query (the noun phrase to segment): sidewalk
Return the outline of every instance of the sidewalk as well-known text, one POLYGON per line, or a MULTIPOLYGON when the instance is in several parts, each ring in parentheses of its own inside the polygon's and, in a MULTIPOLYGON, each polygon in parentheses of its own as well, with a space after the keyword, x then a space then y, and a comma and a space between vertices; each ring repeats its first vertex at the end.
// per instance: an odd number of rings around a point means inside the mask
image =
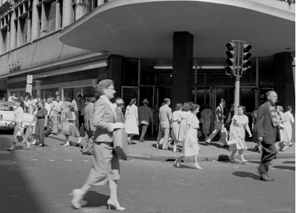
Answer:
MULTIPOLYGON (((180 152, 175 153, 170 150, 162 150, 156 148, 156 141, 150 141, 140 142, 136 140, 132 141, 136 144, 128 145, 128 154, 130 158, 163 161, 173 161, 180 156, 180 152)), ((203 145, 204 143, 200 141, 200 152, 198 156, 198 161, 227 161, 230 154, 227 148, 223 148, 219 143, 212 141, 212 143, 207 146, 203 145)), ((254 146, 255 148, 256 143, 247 141, 248 150, 244 152, 245 159, 250 160, 260 160, 261 154, 254 151, 254 146)), ((295 158, 295 145, 294 145, 283 152, 279 152, 276 158, 295 158)), ((64 142, 65 138, 62 134, 56 135, 50 134, 49 138, 55 139, 64 142)), ((76 144, 78 140, 74 137, 70 137, 71 144, 76 144)), ((191 162, 193 157, 187 157, 183 160, 186 162, 191 162)), ((239 159, 238 153, 235 158, 239 159)), ((180 144, 178 148, 181 148, 180 144)))

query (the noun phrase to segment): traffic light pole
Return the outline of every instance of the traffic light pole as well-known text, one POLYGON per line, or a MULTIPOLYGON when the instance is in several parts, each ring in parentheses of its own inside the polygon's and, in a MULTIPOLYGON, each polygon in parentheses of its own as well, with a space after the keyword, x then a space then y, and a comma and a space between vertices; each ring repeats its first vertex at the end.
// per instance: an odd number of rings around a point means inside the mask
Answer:
POLYGON ((236 76, 235 85, 235 91, 234 108, 234 114, 237 114, 237 110, 239 105, 240 105, 240 81, 241 75, 240 77, 241 71, 241 52, 242 44, 245 42, 241 41, 232 41, 236 43, 237 52, 236 59, 237 63, 236 70, 235 78, 236 76))
POLYGON ((227 43, 226 46, 229 50, 225 53, 228 57, 227 61, 226 59, 227 66, 225 69, 225 73, 226 75, 235 76, 236 80, 235 81, 235 87, 234 108, 234 114, 237 114, 237 110, 239 105, 240 105, 240 79, 243 75, 245 73, 249 70, 249 65, 252 63, 248 60, 251 55, 248 51, 253 47, 244 41, 236 40, 232 40, 232 42, 231 43, 227 43))
POLYGON ((234 104, 234 114, 237 114, 237 110, 239 105, 241 104, 239 103, 240 97, 240 75, 236 75, 235 86, 235 97, 234 101, 235 99, 234 104))

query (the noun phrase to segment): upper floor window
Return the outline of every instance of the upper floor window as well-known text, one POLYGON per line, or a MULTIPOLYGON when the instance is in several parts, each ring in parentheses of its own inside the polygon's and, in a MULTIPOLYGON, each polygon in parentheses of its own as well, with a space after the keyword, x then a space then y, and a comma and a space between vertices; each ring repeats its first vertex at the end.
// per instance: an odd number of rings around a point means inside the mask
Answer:
POLYGON ((33 0, 26 0, 17 4, 14 9, 15 17, 14 24, 15 30, 16 34, 11 36, 15 36, 14 42, 13 46, 18 46, 28 42, 31 40, 32 20, 32 4, 33 0))
POLYGON ((8 38, 8 32, 10 27, 9 18, 9 14, 8 14, 1 18, 0 23, 0 31, 1 29, 0 36, 0 54, 5 53, 8 49, 8 43, 9 45, 8 38))

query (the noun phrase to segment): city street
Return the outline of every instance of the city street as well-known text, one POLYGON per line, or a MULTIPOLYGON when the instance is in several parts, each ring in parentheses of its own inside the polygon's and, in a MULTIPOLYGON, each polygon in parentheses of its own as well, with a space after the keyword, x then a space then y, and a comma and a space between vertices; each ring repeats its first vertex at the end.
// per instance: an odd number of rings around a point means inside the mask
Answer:
MULTIPOLYGON (((121 179, 118 183, 118 195, 120 204, 126 208, 125 212, 136 213, 220 213, 290 213, 295 212, 295 158, 275 160, 269 174, 276 180, 272 182, 261 182, 257 173, 258 160, 251 160, 245 165, 214 161, 201 161, 202 170, 196 170, 192 168, 192 163, 182 163, 182 168, 175 168, 171 162, 164 162, 133 159, 126 161, 121 161, 121 179)), ((82 209, 78 210, 73 209, 70 204, 71 196, 68 196, 72 189, 81 187, 87 176, 92 163, 91 156, 81 155, 79 147, 64 147, 60 145, 64 142, 46 138, 46 147, 32 146, 31 150, 22 149, 23 145, 17 146, 17 150, 11 153, 5 150, 9 145, 12 136, 5 132, 1 132, 0 141, 0 213, 63 213, 76 212, 89 213, 114 212, 107 209, 106 203, 109 193, 108 186, 96 187, 89 191, 82 202, 82 209)))

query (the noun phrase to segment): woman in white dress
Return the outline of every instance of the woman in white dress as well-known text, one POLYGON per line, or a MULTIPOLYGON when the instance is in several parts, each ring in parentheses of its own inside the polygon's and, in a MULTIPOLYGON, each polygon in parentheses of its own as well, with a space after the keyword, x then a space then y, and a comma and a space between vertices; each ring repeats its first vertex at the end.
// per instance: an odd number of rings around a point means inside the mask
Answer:
POLYGON ((183 143, 183 147, 181 155, 175 162, 174 165, 176 167, 180 167, 180 163, 184 158, 185 157, 189 156, 193 156, 194 160, 194 168, 198 169, 202 169, 199 164, 198 161, 197 156, 199 153, 200 147, 199 147, 197 134, 199 127, 199 121, 196 115, 199 111, 200 106, 194 103, 191 107, 191 113, 187 116, 186 121, 186 125, 183 143))
POLYGON ((283 112, 283 108, 282 106, 278 106, 276 107, 279 117, 280 120, 279 127, 280 140, 278 144, 279 151, 285 151, 290 143, 290 141, 288 135, 287 129, 286 127, 288 122, 287 122, 285 114, 283 112))
POLYGON ((184 133, 185 135, 186 129, 186 119, 190 113, 190 104, 188 103, 184 103, 181 111, 179 115, 180 125, 179 124, 178 137, 178 141, 179 143, 183 143, 184 133))
POLYGON ((125 117, 125 131, 128 135, 128 138, 129 144, 132 144, 132 136, 135 135, 139 135, 138 122, 138 109, 136 105, 136 99, 134 98, 132 98, 129 104, 126 108, 125 117))
POLYGON ((232 151, 230 157, 229 156, 230 162, 234 163, 237 161, 233 158, 237 151, 238 151, 241 161, 244 164, 248 162, 244 157, 243 154, 244 150, 247 150, 247 146, 245 140, 245 129, 248 133, 250 138, 252 135, 249 126, 249 121, 248 117, 244 114, 245 112, 245 108, 244 106, 240 106, 239 105, 237 114, 233 116, 232 121, 230 127, 230 138, 229 142, 232 141, 235 143, 231 144, 229 150, 232 151))
POLYGON ((286 112, 284 113, 286 121, 284 125, 286 126, 287 134, 289 142, 289 145, 292 146, 293 144, 291 140, 292 140, 292 124, 294 124, 294 118, 292 112, 291 114, 292 110, 292 108, 293 107, 289 106, 286 108, 286 112))
POLYGON ((175 109, 174 113, 173 111, 172 120, 172 137, 174 141, 173 152, 176 152, 177 150, 178 141, 179 133, 180 118, 181 108, 182 110, 182 105, 181 103, 177 103, 175 109))

